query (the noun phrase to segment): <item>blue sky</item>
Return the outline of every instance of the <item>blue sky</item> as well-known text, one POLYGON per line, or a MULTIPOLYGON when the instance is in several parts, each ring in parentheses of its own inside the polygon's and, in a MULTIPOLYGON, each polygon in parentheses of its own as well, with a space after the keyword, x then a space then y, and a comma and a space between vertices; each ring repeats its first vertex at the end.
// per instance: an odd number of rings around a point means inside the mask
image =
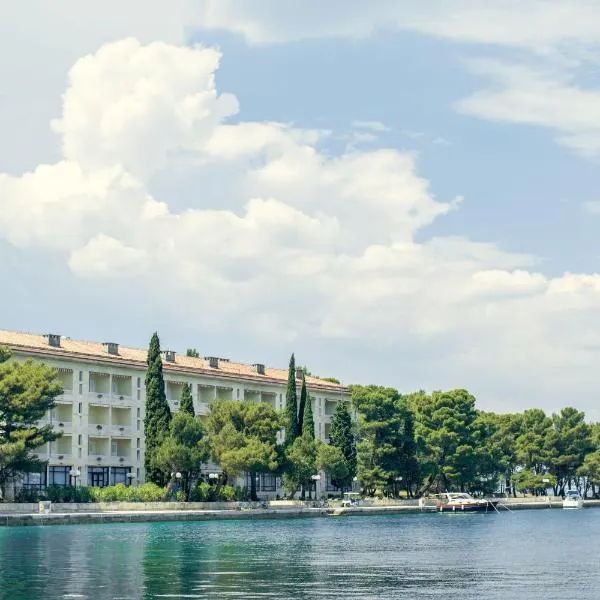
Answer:
POLYGON ((26 26, 28 9, 0 2, 6 17, 0 25, 0 76, 13 83, 0 97, 0 274, 10 290, 1 298, 2 327, 144 346, 156 328, 167 346, 283 366, 292 350, 313 372, 353 382, 391 384, 402 390, 466 387, 476 394, 480 407, 510 411, 538 405, 550 411, 571 402, 598 419, 596 405, 600 314, 598 157, 600 153, 598 67, 595 56, 600 35, 600 4, 578 0, 568 7, 556 0, 497 3, 434 0, 427 6, 379 0, 370 8, 356 1, 303 4, 225 0, 131 1, 125 9, 112 0, 101 6, 67 0, 59 7, 32 0, 45 27, 26 26), (109 18, 119 8, 119 23, 109 18))

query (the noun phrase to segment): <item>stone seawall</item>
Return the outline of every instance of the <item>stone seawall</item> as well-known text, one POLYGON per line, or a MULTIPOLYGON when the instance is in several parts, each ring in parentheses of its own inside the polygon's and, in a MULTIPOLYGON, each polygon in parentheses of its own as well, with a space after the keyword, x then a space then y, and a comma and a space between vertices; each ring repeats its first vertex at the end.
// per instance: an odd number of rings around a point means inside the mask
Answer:
MULTIPOLYGON (((376 515, 427 512, 436 513, 435 506, 420 507, 417 503, 411 501, 380 505, 367 505, 349 508, 333 507, 309 507, 304 505, 289 503, 282 503, 278 506, 261 507, 257 504, 245 503, 240 504, 232 503, 114 503, 70 505, 53 504, 49 513, 40 512, 37 504, 18 505, 0 504, 0 526, 40 526, 73 524, 190 521, 256 519, 274 519, 376 515)), ((498 507, 498 512, 503 513, 514 510, 537 509, 562 509, 562 500, 558 498, 512 498, 502 500, 498 507)), ((600 507, 600 500, 585 500, 584 508, 600 507)))

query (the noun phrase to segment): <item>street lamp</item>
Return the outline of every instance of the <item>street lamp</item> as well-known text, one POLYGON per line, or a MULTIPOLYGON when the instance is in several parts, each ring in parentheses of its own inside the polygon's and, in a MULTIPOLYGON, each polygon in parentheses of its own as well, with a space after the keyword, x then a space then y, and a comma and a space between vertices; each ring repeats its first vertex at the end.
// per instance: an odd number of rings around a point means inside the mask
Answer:
POLYGON ((210 473, 208 474, 209 480, 215 480, 219 478, 219 474, 217 473, 210 473))
MULTIPOLYGON (((395 478, 396 486, 397 488, 400 487, 400 483, 402 482, 403 478, 402 476, 398 476, 396 477, 395 478)), ((398 496, 400 495, 398 490, 397 492, 398 496)))
POLYGON ((77 487, 77 478, 80 477, 81 473, 79 470, 80 469, 72 469, 68 472, 73 481, 74 479, 74 487, 77 487))
POLYGON ((315 494, 315 499, 317 496, 316 482, 320 480, 321 476, 318 474, 314 474, 310 476, 313 483, 310 488, 309 491, 309 500, 312 499, 312 489, 314 486, 315 494))
POLYGON ((130 486, 132 485, 132 481, 135 477, 135 474, 134 474, 130 472, 126 474, 126 477, 128 481, 128 485, 130 486))

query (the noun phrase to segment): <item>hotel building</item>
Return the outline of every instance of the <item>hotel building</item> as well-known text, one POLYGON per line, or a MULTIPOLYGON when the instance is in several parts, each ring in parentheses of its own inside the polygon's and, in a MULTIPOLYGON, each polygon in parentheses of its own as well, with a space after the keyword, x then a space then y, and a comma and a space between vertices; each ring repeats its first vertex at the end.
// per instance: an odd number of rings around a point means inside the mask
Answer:
MULTIPOLYGON (((115 342, 102 343, 79 341, 56 334, 39 335, 0 330, 0 346, 8 347, 16 360, 34 359, 57 369, 64 391, 42 422, 51 425, 63 434, 60 438, 36 450, 37 455, 48 463, 46 473, 26 475, 24 483, 27 487, 76 484, 102 487, 119 483, 137 484, 145 482, 144 463, 144 434, 146 350, 124 347, 115 342)), ((178 411, 183 384, 191 384, 195 413, 205 419, 212 403, 218 400, 247 400, 267 403, 277 410, 284 408, 288 370, 271 368, 259 363, 248 365, 213 356, 193 358, 166 349, 162 354, 166 396, 172 412, 178 411)), ((312 402, 316 436, 328 442, 330 422, 338 402, 349 397, 349 388, 314 377, 306 377, 307 386, 312 402)), ((263 498, 271 498, 281 494, 278 478, 267 473, 257 477, 257 490, 263 498)), ((317 496, 333 489, 322 473, 316 483, 317 496)), ((214 465, 205 465, 206 472, 219 468, 214 465)), ((303 373, 298 369, 296 376, 299 381, 303 373)))

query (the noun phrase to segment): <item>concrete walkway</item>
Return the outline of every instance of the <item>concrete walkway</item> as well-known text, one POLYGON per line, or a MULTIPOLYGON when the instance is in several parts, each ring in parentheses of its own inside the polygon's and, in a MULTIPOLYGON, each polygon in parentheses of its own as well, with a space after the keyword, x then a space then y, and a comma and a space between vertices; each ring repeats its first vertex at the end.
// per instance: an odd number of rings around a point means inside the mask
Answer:
MULTIPOLYGON (((428 507, 424 511, 418 506, 412 505, 364 506, 348 508, 335 507, 317 508, 300 507, 278 508, 260 508, 232 510, 151 510, 87 512, 59 512, 19 514, 15 513, 1 513, 2 505, 0 505, 0 526, 35 526, 102 523, 161 522, 223 520, 304 518, 394 514, 426 512, 434 512, 436 507, 428 507)), ((562 508, 562 502, 558 500, 549 502, 524 500, 519 502, 512 498, 510 503, 503 504, 498 507, 500 513, 508 512, 504 506, 510 510, 562 508)), ((585 508, 600 506, 600 500, 586 500, 585 508)))

